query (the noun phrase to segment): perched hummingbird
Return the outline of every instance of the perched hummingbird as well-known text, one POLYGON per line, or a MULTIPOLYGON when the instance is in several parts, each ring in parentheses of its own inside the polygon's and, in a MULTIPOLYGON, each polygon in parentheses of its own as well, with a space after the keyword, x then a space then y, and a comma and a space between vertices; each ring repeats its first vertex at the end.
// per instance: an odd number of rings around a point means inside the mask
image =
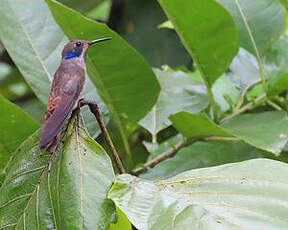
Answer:
POLYGON ((83 90, 86 76, 86 55, 89 47, 93 44, 112 39, 110 38, 102 38, 93 41, 77 40, 72 40, 66 44, 62 52, 62 58, 61 63, 56 72, 51 86, 50 95, 47 110, 45 114, 45 123, 42 130, 39 144, 40 150, 51 152, 55 151, 61 134, 62 127, 74 108, 75 108, 83 90))

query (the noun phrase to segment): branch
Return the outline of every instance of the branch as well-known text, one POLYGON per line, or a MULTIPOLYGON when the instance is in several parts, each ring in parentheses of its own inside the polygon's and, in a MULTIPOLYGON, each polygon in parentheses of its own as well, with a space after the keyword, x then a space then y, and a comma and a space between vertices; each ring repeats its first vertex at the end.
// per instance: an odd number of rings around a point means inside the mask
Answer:
POLYGON ((255 99, 255 101, 249 103, 244 106, 240 109, 236 111, 232 114, 222 119, 220 122, 221 123, 236 116, 245 112, 251 110, 259 105, 264 101, 267 99, 266 94, 264 93, 262 94, 255 99))
POLYGON ((121 174, 125 174, 125 170, 123 166, 119 156, 113 143, 108 132, 102 119, 100 114, 98 106, 94 101, 87 99, 83 98, 78 101, 78 106, 79 108, 85 105, 88 105, 90 110, 94 115, 99 125, 99 126, 107 141, 111 151, 112 151, 114 158, 114 160, 121 174))
POLYGON ((261 83, 262 80, 257 80, 251 83, 251 84, 246 86, 242 92, 239 100, 235 108, 236 111, 239 110, 242 105, 243 104, 246 93, 252 88, 258 84, 261 83))
POLYGON ((159 155, 150 161, 146 162, 144 165, 144 167, 140 167, 135 169, 131 171, 131 174, 136 175, 138 175, 146 171, 147 171, 148 168, 153 168, 153 167, 166 159, 171 157, 175 155, 181 148, 193 143, 199 140, 199 138, 195 139, 192 139, 188 141, 184 140, 182 140, 177 143, 171 148, 159 155))
POLYGON ((136 176, 142 173, 143 173, 149 169, 154 167, 161 162, 175 155, 182 148, 190 145, 194 143, 202 140, 203 141, 239 141, 239 139, 234 137, 224 137, 214 136, 210 136, 208 137, 197 137, 186 140, 182 140, 177 143, 172 147, 166 151, 159 155, 153 159, 145 163, 143 167, 140 167, 135 169, 131 171, 131 175, 132 174, 136 176))

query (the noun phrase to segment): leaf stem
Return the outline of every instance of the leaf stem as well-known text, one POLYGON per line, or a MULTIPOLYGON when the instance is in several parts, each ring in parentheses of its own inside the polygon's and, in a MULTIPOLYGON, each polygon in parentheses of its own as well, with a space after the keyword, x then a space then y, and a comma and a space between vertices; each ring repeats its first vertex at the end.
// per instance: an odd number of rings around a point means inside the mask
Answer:
POLYGON ((256 43, 253 36, 252 32, 248 23, 246 19, 246 17, 243 11, 239 2, 239 0, 235 0, 235 2, 237 6, 244 23, 251 41, 256 55, 256 58, 258 63, 260 75, 264 91, 266 94, 267 89, 266 88, 266 80, 264 72, 264 70, 261 59, 256 43))
POLYGON ((278 105, 272 101, 271 100, 267 100, 267 104, 271 106, 273 108, 279 111, 280 111, 284 110, 278 105))
POLYGON ((244 101, 245 96, 249 90, 258 84, 261 83, 262 80, 257 80, 253 82, 245 87, 241 94, 240 98, 235 108, 235 111, 239 110, 242 105, 244 101))
POLYGON ((98 106, 94 101, 87 99, 83 98, 78 101, 78 106, 81 107, 85 105, 88 105, 90 110, 94 115, 99 125, 99 126, 107 141, 111 151, 112 151, 115 163, 116 163, 117 167, 121 174, 125 174, 125 170, 118 154, 110 136, 101 117, 98 106))
POLYGON ((212 88, 210 88, 207 82, 206 86, 211 105, 213 114, 213 119, 217 124, 218 118, 217 111, 217 107, 216 103, 212 90, 212 88))
POLYGON ((145 163, 143 167, 140 167, 135 169, 131 171, 131 175, 132 174, 136 176, 148 170, 148 168, 152 168, 154 167, 161 162, 173 156, 182 148, 190 145, 194 143, 202 140, 203 141, 238 141, 239 139, 232 137, 225 137, 212 136, 208 137, 197 137, 186 140, 182 140, 178 142, 173 146, 166 151, 159 155, 153 159, 145 163))
POLYGON ((222 119, 220 122, 221 123, 234 117, 247 111, 251 110, 256 107, 260 105, 263 101, 267 100, 266 94, 264 93, 262 94, 256 98, 253 102, 250 102, 244 106, 240 109, 236 111, 232 114, 222 119))

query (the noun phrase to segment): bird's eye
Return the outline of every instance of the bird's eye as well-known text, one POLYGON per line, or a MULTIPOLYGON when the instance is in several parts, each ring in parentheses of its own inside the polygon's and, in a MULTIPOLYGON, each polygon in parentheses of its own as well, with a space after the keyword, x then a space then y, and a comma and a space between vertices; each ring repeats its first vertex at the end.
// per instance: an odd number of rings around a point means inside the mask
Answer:
POLYGON ((78 46, 81 46, 81 42, 77 42, 76 45, 76 46, 80 47, 78 46))

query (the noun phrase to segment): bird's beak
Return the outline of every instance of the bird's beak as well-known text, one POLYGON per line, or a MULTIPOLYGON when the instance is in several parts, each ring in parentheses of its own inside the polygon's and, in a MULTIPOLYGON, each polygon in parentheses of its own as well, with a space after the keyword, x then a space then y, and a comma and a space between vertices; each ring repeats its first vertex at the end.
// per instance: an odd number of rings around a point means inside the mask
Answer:
POLYGON ((110 40, 113 38, 100 38, 102 39, 98 39, 91 41, 89 41, 88 44, 89 46, 96 43, 104 41, 110 40))

